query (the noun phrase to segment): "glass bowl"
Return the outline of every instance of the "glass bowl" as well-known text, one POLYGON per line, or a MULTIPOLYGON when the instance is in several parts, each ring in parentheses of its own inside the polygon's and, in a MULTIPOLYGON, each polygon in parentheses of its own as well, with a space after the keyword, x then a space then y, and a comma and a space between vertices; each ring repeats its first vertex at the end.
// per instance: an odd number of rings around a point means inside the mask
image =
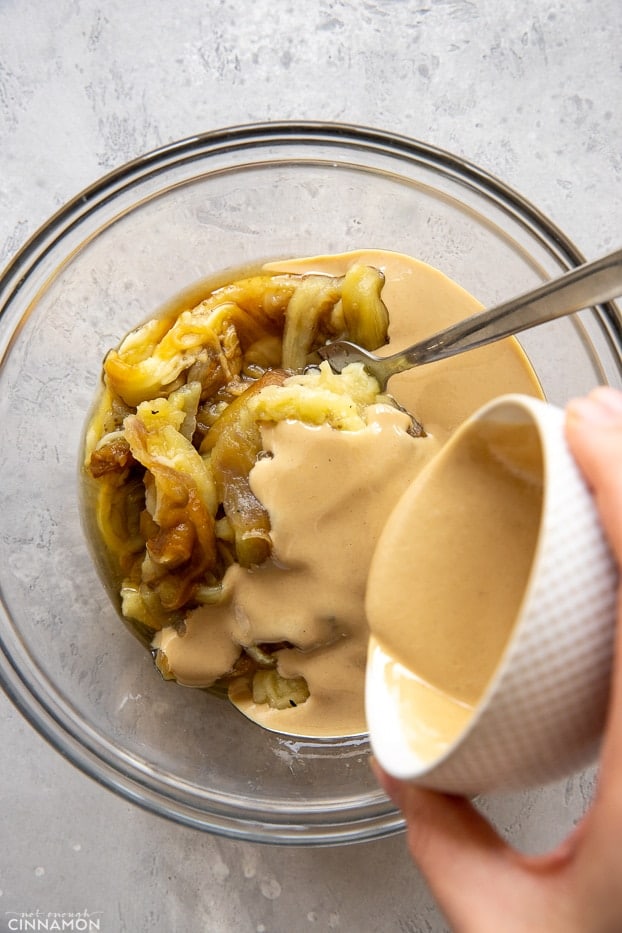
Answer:
MULTIPOLYGON (((326 844, 365 840, 402 830, 402 819, 376 785, 368 765, 369 745, 364 736, 331 740, 295 739, 263 731, 218 697, 160 680, 146 651, 120 622, 90 555, 79 509, 78 478, 83 428, 99 382, 102 357, 131 328, 190 285, 222 270, 269 259, 376 247, 408 253, 437 266, 485 303, 509 297, 583 261, 574 246, 541 214, 512 190, 472 165, 422 143, 369 129, 321 123, 283 123, 237 127, 193 137, 152 152, 102 178, 62 209, 25 245, 0 278, 0 678, 6 692, 38 731, 78 767, 104 785, 156 813, 194 827, 235 838, 285 844, 326 844)), ((559 404, 599 383, 622 385, 621 320, 615 305, 609 303, 528 332, 520 338, 549 399, 559 404)))

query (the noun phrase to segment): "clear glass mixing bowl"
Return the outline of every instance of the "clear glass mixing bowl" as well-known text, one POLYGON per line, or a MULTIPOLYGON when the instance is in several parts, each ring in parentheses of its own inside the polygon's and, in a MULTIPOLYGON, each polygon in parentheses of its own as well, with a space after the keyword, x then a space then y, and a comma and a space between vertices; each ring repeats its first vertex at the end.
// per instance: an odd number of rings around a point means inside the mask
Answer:
MULTIPOLYGON (((377 247, 409 253, 437 266, 486 303, 509 297, 581 262, 581 255, 545 217, 502 183, 452 155, 411 140, 368 129, 320 123, 284 123, 238 127, 187 139, 149 154, 106 176, 63 208, 25 245, 0 278, 0 680, 25 717, 65 756, 104 785, 159 814, 201 829, 248 840, 296 844, 340 843, 374 838, 402 830, 402 819, 378 789, 368 769, 368 743, 362 736, 328 741, 289 738, 261 731, 220 698, 160 680, 149 656, 119 620, 88 552, 78 502, 78 468, 84 423, 99 382, 102 357, 132 327, 191 284, 219 271, 264 259, 377 247)), ((521 338, 549 400, 559 403, 599 382, 622 385, 620 314, 612 303, 530 331, 521 338)))

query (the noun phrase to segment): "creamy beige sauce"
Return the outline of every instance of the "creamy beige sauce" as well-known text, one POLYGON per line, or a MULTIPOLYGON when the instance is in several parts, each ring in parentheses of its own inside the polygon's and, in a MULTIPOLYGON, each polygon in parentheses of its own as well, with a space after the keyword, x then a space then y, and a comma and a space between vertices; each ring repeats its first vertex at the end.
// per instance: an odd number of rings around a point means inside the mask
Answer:
POLYGON ((492 678, 510 638, 525 593, 539 533, 543 493, 541 448, 536 427, 529 425, 507 425, 483 421, 475 423, 457 443, 449 443, 401 499, 384 528, 370 570, 365 611, 373 638, 372 650, 382 650, 388 686, 399 695, 400 718, 406 727, 409 745, 423 761, 433 760, 464 728, 492 678))
MULTIPOLYGON (((371 680, 376 686, 380 680, 383 697, 391 697, 388 710, 380 699, 383 714, 392 716, 391 732, 402 737, 410 754, 409 758, 427 764, 440 758, 452 743, 467 727, 473 715, 473 707, 422 680, 411 670, 402 664, 378 642, 374 635, 370 635, 368 653, 371 680)), ((373 686, 367 697, 373 699, 373 686)), ((376 703, 380 700, 375 693, 376 703)))
MULTIPOLYGON (((250 571, 235 565, 227 571, 223 584, 228 598, 223 605, 196 610, 189 615, 183 636, 169 629, 157 635, 153 645, 164 649, 179 682, 202 687, 214 683, 215 671, 228 672, 239 650, 236 646, 288 640, 297 647, 278 652, 278 669, 285 677, 304 675, 311 693, 306 703, 280 711, 254 703, 242 679, 231 686, 230 697, 246 714, 268 728, 287 733, 324 736, 365 732, 364 695, 365 665, 369 632, 364 612, 365 588, 374 548, 388 515, 407 488, 455 429, 474 410, 497 395, 510 391, 541 395, 537 381, 517 342, 511 339, 394 377, 388 391, 423 423, 429 436, 417 440, 406 433, 407 419, 396 410, 376 406, 366 429, 352 433, 287 421, 265 427, 262 440, 272 457, 260 460, 251 472, 251 488, 270 513, 273 559, 250 571)), ((390 314, 390 343, 385 352, 394 352, 439 329, 481 309, 475 299, 437 270, 409 257, 383 251, 365 250, 343 255, 275 263, 266 268, 275 272, 343 274, 351 263, 362 262, 382 268, 387 280, 382 295, 390 314)))
POLYGON ((409 417, 393 408, 372 405, 368 427, 351 433, 287 420, 263 428, 263 446, 273 457, 260 460, 252 470, 252 490, 270 513, 274 558, 249 571, 235 564, 226 573, 224 583, 230 599, 225 605, 198 609, 189 616, 183 638, 168 629, 155 642, 163 649, 181 684, 204 686, 231 667, 237 654, 231 645, 289 641, 297 647, 278 651, 278 668, 283 677, 305 676, 310 692, 310 699, 296 707, 281 711, 253 702, 245 680, 240 679, 230 687, 230 698, 245 712, 269 728, 297 734, 328 735, 357 733, 365 730, 363 699, 367 641, 363 607, 367 574, 373 551, 391 505, 396 503, 415 475, 440 447, 434 438, 415 439, 407 433, 409 417))

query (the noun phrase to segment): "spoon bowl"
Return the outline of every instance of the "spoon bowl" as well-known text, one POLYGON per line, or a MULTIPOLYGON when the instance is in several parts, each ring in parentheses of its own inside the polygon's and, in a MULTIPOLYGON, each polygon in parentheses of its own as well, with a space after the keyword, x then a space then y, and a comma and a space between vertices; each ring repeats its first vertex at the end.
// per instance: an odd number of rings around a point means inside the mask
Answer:
POLYGON ((575 269, 511 300, 471 316, 391 356, 380 357, 349 341, 335 341, 316 351, 321 359, 328 361, 333 371, 339 373, 349 364, 362 363, 369 374, 375 378, 383 391, 392 376, 413 367, 447 358, 488 344, 535 326, 615 298, 622 294, 622 248, 592 262, 582 264, 575 269))

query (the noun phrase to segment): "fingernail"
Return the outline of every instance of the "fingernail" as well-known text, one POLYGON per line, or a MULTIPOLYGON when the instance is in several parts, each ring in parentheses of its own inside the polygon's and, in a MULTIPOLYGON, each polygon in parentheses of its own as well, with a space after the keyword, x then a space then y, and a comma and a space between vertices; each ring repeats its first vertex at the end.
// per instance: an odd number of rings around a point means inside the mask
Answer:
POLYGON ((567 406, 567 416, 571 419, 584 422, 594 426, 598 425, 608 427, 615 425, 622 425, 622 393, 610 387, 601 386, 593 390, 587 396, 571 400, 567 406))

